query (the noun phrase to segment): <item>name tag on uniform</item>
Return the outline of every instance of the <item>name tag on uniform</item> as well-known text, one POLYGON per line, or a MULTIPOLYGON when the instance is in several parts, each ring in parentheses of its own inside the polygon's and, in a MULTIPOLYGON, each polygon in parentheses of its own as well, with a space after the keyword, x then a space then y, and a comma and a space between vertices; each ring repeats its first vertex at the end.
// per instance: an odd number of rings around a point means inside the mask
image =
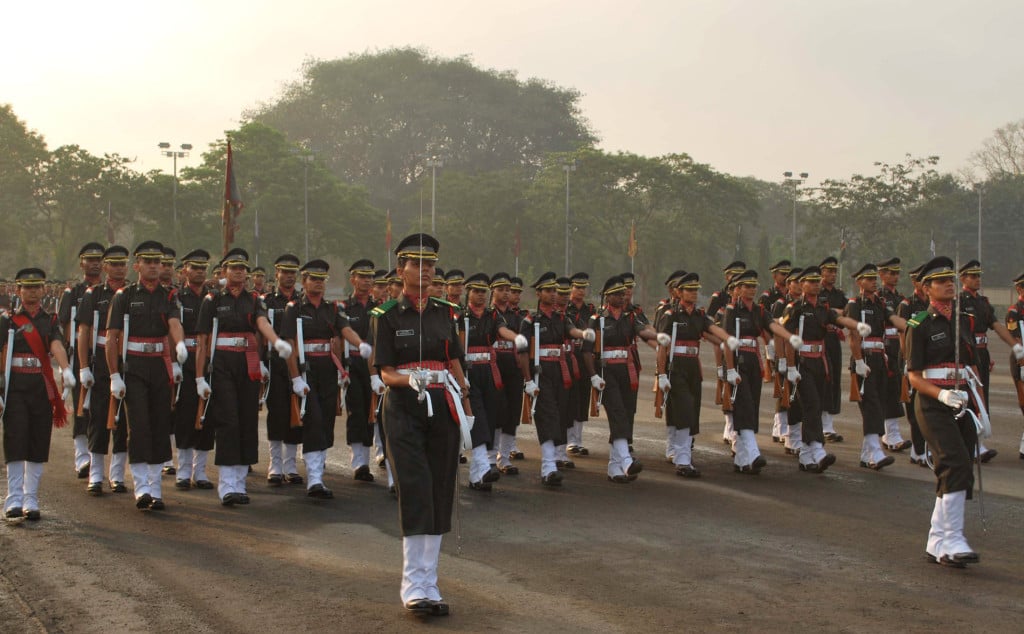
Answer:
POLYGON ((361 319, 357 316, 350 316, 349 319, 350 323, 353 323, 358 321, 361 319))
POLYGON ((408 329, 404 330, 400 330, 396 331, 396 336, 402 337, 407 336, 413 336, 415 335, 415 331, 411 329, 408 329))
POLYGON ((145 306, 145 302, 131 302, 129 307, 132 309, 142 308, 145 306))
POLYGON ((865 314, 863 315, 874 315, 874 313, 873 309, 864 309, 861 311, 865 314))
POLYGON ((217 306, 217 312, 222 313, 220 312, 227 313, 228 313, 232 311, 232 307, 230 306, 217 306))
POLYGON ((947 336, 945 332, 939 332, 930 336, 931 341, 940 341, 946 338, 946 336, 947 336))
POLYGON ((186 313, 193 313, 194 311, 194 309, 186 307, 183 307, 183 312, 186 313))

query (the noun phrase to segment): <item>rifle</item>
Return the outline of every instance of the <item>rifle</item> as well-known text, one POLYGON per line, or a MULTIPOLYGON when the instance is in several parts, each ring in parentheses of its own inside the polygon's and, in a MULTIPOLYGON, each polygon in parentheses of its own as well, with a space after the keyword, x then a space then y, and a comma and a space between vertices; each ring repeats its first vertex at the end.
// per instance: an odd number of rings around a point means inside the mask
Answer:
MULTIPOLYGON (((171 410, 174 411, 179 400, 182 386, 183 381, 184 383, 183 366, 182 368, 182 380, 178 382, 175 391, 171 404, 171 410)), ((183 305, 179 304, 179 324, 183 324, 184 320, 183 305)))
MULTIPOLYGON (((69 367, 73 367, 75 358, 75 350, 76 336, 68 336, 68 355, 69 367)), ((75 322, 77 314, 77 306, 74 305, 70 307, 70 314, 69 329, 72 328, 75 322)), ((68 397, 72 397, 72 390, 69 386, 65 386, 63 391, 62 398, 66 401, 68 397)))
MULTIPOLYGON (((540 359, 540 325, 538 321, 534 326, 534 383, 539 386, 539 382, 541 370, 540 359)), ((524 393, 523 414, 522 412, 521 423, 526 424, 532 424, 535 413, 537 399, 531 397, 524 393)))
MULTIPOLYGON (((595 351, 595 358, 598 365, 598 369, 603 379, 603 359, 600 358, 603 351, 603 339, 604 317, 599 317, 599 330, 596 334, 594 345, 595 351)), ((589 415, 596 418, 599 414, 602 398, 602 392, 592 386, 590 394, 590 406, 589 415)))
MULTIPOLYGON (((95 364, 99 319, 99 311, 94 309, 93 314, 90 350, 90 370, 95 372, 95 364)), ((80 393, 78 409, 76 413, 77 416, 85 416, 84 411, 90 409, 92 386, 86 388, 83 384, 80 388, 80 393)))
POLYGON ((1024 361, 1018 361, 1014 374, 1014 383, 1016 390, 1019 405, 1024 409, 1024 380, 1021 379, 1022 368, 1024 368, 1024 361))
MULTIPOLYGON (((217 317, 214 317, 212 323, 212 330, 209 339, 209 358, 206 366, 204 369, 204 377, 206 377, 208 383, 212 381, 212 365, 214 358, 217 337, 219 326, 219 321, 217 317)), ((202 430, 212 394, 212 386, 211 389, 211 395, 202 401, 197 408, 194 426, 195 430, 202 430)))
MULTIPOLYGON (((111 393, 107 413, 106 428, 109 430, 115 430, 124 398, 117 398, 111 393)), ((130 315, 126 313, 123 318, 123 323, 121 347, 121 370, 126 363, 128 344, 130 321, 130 315)), ((113 372, 117 369, 111 369, 113 372)))
MULTIPOLYGON (((674 321, 672 326, 671 341, 668 347, 665 365, 665 374, 671 380, 672 365, 674 357, 674 349, 676 342, 678 323, 674 321)), ((664 404, 668 397, 667 393, 659 388, 656 377, 655 384, 656 393, 655 396, 655 418, 662 418, 664 404)))
MULTIPOLYGON (((270 383, 272 375, 271 366, 272 360, 272 356, 274 352, 273 346, 268 338, 267 345, 267 355, 268 377, 258 402, 258 411, 262 411, 263 406, 266 402, 269 395, 270 383)), ((274 310, 268 310, 268 320, 272 328, 274 327, 274 310)))
MULTIPOLYGON (((904 370, 901 380, 901 386, 899 400, 902 403, 910 403, 910 391, 909 380, 908 376, 904 370)), ((1018 393, 1020 389, 1018 386, 1018 393)))
MULTIPOLYGON (((13 351, 14 339, 16 330, 12 321, 9 328, 7 341, 5 349, 2 386, 0 385, 3 389, 5 398, 9 396, 9 385, 10 385, 13 361, 13 351)), ((0 421, 2 421, 6 408, 6 402, 0 410, 0 421)))
MULTIPOLYGON (((731 412, 736 399, 737 393, 733 385, 726 380, 723 380, 722 399, 723 411, 727 412, 731 412)), ((735 321, 737 339, 740 339, 740 318, 736 318, 735 321)), ((734 354, 734 368, 738 367, 739 356, 738 347, 734 354)), ((723 368, 725 367, 723 363, 723 368)))
POLYGON ((720 358, 720 363, 716 362, 716 374, 715 405, 723 405, 723 382, 724 384, 723 374, 725 370, 724 353, 725 342, 716 347, 716 361, 720 358), (717 370, 720 366, 721 371, 717 370))
MULTIPOLYGON (((304 395, 300 397, 292 392, 290 426, 293 428, 302 427, 303 423, 302 420, 306 412, 307 395, 304 395)), ((306 380, 306 360, 304 346, 304 338, 303 323, 300 315, 296 320, 296 344, 298 355, 298 364, 300 375, 305 383, 306 380)))
MULTIPOLYGON (((851 369, 850 402, 860 402, 862 399, 866 382, 866 377, 859 381, 855 369, 851 369)), ((865 313, 863 309, 861 311, 861 322, 865 322, 865 313)), ((862 348, 862 359, 866 358, 862 348)))

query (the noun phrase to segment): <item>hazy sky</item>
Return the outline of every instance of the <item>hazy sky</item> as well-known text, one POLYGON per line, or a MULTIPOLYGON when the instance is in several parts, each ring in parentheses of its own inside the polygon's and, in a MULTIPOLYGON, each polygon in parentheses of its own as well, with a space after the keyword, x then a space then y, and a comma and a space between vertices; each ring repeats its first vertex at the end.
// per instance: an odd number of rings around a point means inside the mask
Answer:
POLYGON ((942 156, 941 169, 955 171, 995 128, 1024 117, 1021 43, 1024 3, 1017 1, 785 0, 587 2, 520 0, 505 3, 472 1, 232 1, 34 2, 5 2, 0 50, 0 102, 11 102, 17 115, 45 137, 50 147, 76 142, 93 153, 116 152, 135 158, 137 170, 170 169, 170 159, 159 156, 157 142, 192 143, 199 149, 238 125, 242 110, 275 98, 284 84, 296 79, 305 58, 328 59, 397 46, 421 46, 440 56, 468 55, 480 66, 546 79, 583 92, 582 108, 606 150, 623 150, 650 156, 682 151, 725 172, 776 180, 786 170, 811 172, 811 181, 873 172, 873 161, 900 161, 905 154, 942 156))

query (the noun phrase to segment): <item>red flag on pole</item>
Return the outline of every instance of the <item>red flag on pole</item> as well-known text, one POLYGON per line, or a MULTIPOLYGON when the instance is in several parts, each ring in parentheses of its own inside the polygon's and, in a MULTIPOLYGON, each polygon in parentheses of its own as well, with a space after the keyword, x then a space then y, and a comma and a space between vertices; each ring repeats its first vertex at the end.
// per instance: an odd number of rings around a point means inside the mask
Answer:
POLYGON ((638 245, 636 237, 636 233, 635 220, 631 222, 631 228, 628 246, 627 253, 630 258, 633 258, 637 255, 638 245))
POLYGON ((236 221, 244 205, 242 201, 233 168, 233 154, 230 140, 228 140, 227 149, 226 174, 224 197, 224 204, 222 216, 223 250, 222 255, 226 255, 234 239, 234 234, 237 227, 236 221))
POLYGON ((386 234, 385 238, 386 244, 386 249, 390 254, 392 242, 392 225, 390 215, 390 210, 387 210, 386 215, 386 234))

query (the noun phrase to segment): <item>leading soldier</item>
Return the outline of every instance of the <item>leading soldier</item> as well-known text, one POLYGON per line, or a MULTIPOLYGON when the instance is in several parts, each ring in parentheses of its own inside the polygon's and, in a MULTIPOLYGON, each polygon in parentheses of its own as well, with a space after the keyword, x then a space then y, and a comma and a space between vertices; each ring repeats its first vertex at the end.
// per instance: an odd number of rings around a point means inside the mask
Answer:
MULTIPOLYGON (((356 481, 374 482, 374 478, 369 467, 370 451, 374 441, 374 424, 370 423, 371 392, 369 358, 363 356, 358 346, 349 345, 347 340, 342 347, 347 354, 343 362, 348 368, 350 383, 346 391, 345 404, 348 414, 346 421, 346 440, 351 450, 351 466, 356 481)), ((370 296, 374 278, 374 263, 367 259, 360 259, 349 267, 349 281, 353 292, 337 305, 347 317, 347 325, 351 327, 362 341, 368 341, 370 334, 370 313, 378 304, 370 296)))
MULTIPOLYGON (((828 366, 825 390, 822 396, 822 427, 825 440, 829 442, 843 442, 843 436, 835 431, 834 417, 839 415, 841 408, 841 389, 842 355, 841 342, 845 341, 845 332, 836 325, 830 324, 826 328, 824 340, 825 356, 828 366)), ((838 260, 832 256, 828 256, 819 265, 821 280, 819 297, 823 305, 836 311, 843 311, 848 301, 845 293, 836 286, 838 271, 838 260)))

